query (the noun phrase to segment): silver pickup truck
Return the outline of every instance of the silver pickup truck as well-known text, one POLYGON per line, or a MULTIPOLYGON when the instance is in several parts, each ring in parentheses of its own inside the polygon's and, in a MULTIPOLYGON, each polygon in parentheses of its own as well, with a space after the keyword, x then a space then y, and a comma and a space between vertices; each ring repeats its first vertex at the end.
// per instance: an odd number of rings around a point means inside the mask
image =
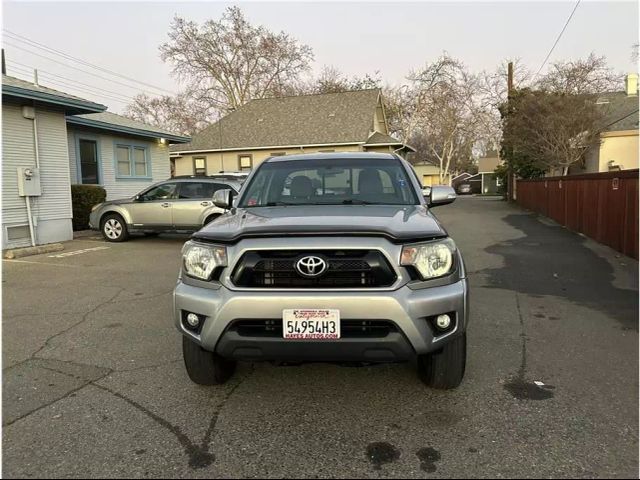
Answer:
POLYGON ((224 383, 233 374, 237 361, 312 362, 396 362, 417 359, 419 375, 427 385, 437 388, 456 388, 463 379, 466 360, 466 329, 468 317, 468 285, 463 259, 454 242, 429 209, 455 200, 452 187, 423 188, 412 166, 396 154, 334 153, 274 157, 266 160, 249 177, 237 198, 232 200, 231 191, 219 190, 214 197, 214 204, 230 211, 198 231, 183 247, 183 264, 174 293, 175 324, 183 336, 183 354, 187 373, 195 383, 208 385, 224 383))

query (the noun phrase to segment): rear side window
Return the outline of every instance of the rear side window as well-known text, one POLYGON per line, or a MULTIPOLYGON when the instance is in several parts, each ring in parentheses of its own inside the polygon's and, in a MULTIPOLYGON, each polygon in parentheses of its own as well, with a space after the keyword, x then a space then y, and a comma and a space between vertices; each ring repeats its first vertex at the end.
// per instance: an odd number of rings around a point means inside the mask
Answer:
POLYGON ((165 184, 159 185, 149 190, 141 196, 142 200, 145 201, 163 200, 175 198, 174 196, 176 191, 176 184, 174 183, 165 184))
POLYGON ((232 187, 221 183, 205 182, 184 182, 179 185, 179 190, 178 199, 211 199, 216 191, 223 189, 228 189, 232 187))

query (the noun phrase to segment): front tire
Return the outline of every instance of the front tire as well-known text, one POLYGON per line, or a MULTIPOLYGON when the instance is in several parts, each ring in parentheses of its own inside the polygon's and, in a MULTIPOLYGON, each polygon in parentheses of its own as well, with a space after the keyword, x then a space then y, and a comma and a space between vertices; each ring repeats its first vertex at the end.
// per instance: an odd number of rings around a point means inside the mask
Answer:
POLYGON ((189 378, 195 383, 201 385, 220 385, 225 383, 233 374, 236 367, 236 361, 225 359, 213 352, 205 350, 185 336, 183 336, 183 356, 185 365, 189 378))
POLYGON ((205 226, 213 221, 219 217, 220 217, 220 214, 214 214, 212 215, 211 215, 205 219, 203 226, 205 226))
POLYGON ((101 231, 104 238, 109 242, 121 242, 126 241, 129 237, 128 230, 126 224, 121 216, 117 214, 108 214, 102 219, 101 226, 101 231))
POLYGON ((427 386, 438 389, 452 389, 459 386, 464 376, 466 364, 466 332, 461 335, 456 337, 442 347, 442 350, 428 355, 420 355, 418 359, 418 372, 421 379, 427 386))

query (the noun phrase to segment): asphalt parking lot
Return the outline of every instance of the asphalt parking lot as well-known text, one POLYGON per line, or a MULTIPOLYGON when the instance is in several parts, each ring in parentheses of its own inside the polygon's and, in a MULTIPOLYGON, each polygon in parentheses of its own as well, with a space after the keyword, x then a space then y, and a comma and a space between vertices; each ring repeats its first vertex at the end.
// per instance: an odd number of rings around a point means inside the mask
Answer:
POLYGON ((418 477, 636 477, 638 473, 638 307, 637 262, 496 199, 473 197, 434 210, 463 251, 470 274, 471 300, 467 373, 462 386, 454 391, 429 390, 418 381, 410 364, 352 368, 320 364, 287 367, 244 363, 230 383, 222 387, 198 387, 189 381, 182 365, 180 338, 171 320, 171 297, 185 237, 137 238, 122 244, 107 244, 96 237, 70 242, 62 252, 3 262, 3 473, 5 477, 418 477))

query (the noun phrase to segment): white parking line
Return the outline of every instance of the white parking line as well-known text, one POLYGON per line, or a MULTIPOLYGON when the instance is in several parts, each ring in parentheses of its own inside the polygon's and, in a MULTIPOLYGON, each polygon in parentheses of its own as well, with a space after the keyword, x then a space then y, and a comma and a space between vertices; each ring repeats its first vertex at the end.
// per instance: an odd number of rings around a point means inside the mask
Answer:
POLYGON ((111 248, 107 246, 98 246, 100 247, 95 247, 78 250, 54 255, 49 255, 49 258, 63 258, 80 254, 96 251, 103 250, 111 248))

